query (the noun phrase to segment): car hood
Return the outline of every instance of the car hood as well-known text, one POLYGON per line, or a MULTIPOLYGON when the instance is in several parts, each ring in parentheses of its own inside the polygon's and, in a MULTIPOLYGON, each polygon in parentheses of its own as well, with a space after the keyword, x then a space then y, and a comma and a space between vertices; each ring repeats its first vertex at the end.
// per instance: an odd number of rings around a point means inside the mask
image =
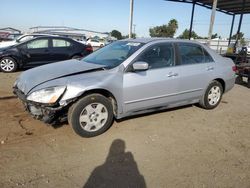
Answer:
POLYGON ((0 44, 0 48, 3 48, 15 45, 17 43, 14 41, 4 41, 6 42, 1 42, 0 44))
POLYGON ((95 71, 102 70, 106 66, 102 65, 92 64, 77 60, 66 60, 68 61, 63 61, 46 65, 31 69, 24 72, 18 77, 14 85, 14 87, 16 87, 22 91, 25 95, 32 89, 37 86, 49 81, 68 76, 95 71))

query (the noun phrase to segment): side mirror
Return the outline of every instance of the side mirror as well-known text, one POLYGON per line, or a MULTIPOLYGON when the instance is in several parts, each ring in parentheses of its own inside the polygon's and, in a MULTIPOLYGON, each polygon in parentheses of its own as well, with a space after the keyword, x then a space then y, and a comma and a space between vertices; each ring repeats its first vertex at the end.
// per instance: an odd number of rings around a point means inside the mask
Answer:
POLYGON ((136 61, 133 65, 133 70, 135 71, 139 71, 148 70, 149 66, 147 62, 139 61, 137 63, 136 61))

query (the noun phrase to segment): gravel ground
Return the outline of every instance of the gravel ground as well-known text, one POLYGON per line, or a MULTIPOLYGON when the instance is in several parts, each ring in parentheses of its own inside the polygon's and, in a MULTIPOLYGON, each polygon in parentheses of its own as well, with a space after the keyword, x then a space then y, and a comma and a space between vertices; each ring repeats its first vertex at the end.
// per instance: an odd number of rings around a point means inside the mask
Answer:
POLYGON ((21 72, 10 74, 0 73, 0 169, 0 187, 100 187, 147 187, 236 187, 245 188, 250 187, 250 90, 244 86, 236 85, 229 93, 225 94, 221 103, 216 109, 208 111, 192 105, 129 119, 114 124, 106 133, 97 137, 88 139, 77 136, 67 124, 55 128, 33 119, 23 108, 21 102, 14 98, 3 98, 12 95, 11 87, 15 79, 21 72))

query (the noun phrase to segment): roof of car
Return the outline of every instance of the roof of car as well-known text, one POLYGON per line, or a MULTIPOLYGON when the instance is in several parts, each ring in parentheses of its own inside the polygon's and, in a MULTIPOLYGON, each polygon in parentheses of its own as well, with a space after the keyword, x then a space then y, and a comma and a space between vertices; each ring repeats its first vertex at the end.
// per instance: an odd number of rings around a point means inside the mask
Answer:
POLYGON ((128 41, 142 43, 148 43, 156 41, 161 41, 176 42, 186 42, 200 44, 200 43, 195 41, 182 39, 168 38, 160 38, 155 37, 151 38, 143 38, 129 39, 125 39, 122 41, 128 41))
POLYGON ((59 36, 51 35, 45 35, 43 36, 39 36, 33 39, 30 40, 34 40, 40 38, 52 38, 61 39, 74 40, 68 37, 59 36))

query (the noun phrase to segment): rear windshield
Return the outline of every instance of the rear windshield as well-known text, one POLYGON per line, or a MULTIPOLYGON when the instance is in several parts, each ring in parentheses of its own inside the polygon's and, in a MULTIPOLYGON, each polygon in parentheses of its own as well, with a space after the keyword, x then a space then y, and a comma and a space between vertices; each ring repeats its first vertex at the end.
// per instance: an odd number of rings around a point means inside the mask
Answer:
POLYGON ((143 43, 127 41, 118 41, 110 44, 96 51, 84 58, 83 59, 84 62, 96 64, 105 65, 106 68, 111 68, 115 67, 119 65, 129 57, 136 51, 143 46, 143 43))

